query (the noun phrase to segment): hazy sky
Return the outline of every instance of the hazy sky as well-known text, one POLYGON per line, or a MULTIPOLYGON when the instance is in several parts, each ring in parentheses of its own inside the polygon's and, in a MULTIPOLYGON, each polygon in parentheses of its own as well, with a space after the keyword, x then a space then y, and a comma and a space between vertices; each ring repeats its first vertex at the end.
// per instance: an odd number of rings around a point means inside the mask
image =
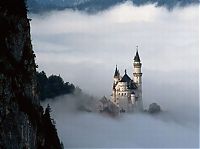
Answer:
POLYGON ((128 73, 132 78, 132 64, 137 44, 139 47, 139 51, 142 62, 144 99, 148 102, 152 100, 157 100, 161 98, 164 100, 171 100, 177 96, 188 98, 196 99, 198 92, 198 6, 192 6, 181 8, 177 8, 170 12, 162 7, 155 8, 154 5, 147 5, 140 7, 131 6, 131 3, 126 3, 94 15, 89 15, 82 12, 69 10, 54 12, 41 16, 35 15, 31 16, 32 20, 31 22, 33 46, 36 53, 36 61, 39 66, 39 70, 44 70, 48 75, 53 74, 60 74, 65 80, 73 83, 92 95, 99 96, 110 96, 115 66, 117 64, 122 75, 124 74, 124 69, 128 69, 128 73))
POLYGON ((51 13, 40 17, 36 16, 31 16, 33 20, 31 23, 33 44, 40 70, 44 70, 49 74, 53 73, 62 75, 66 81, 70 81, 93 94, 104 94, 108 95, 111 89, 112 79, 116 63, 118 65, 122 75, 124 73, 124 69, 128 69, 129 76, 132 76, 132 60, 135 53, 135 46, 139 45, 139 51, 143 65, 144 81, 148 77, 154 77, 150 80, 162 79, 165 83, 171 80, 176 83, 183 83, 183 76, 186 82, 194 83, 188 79, 195 77, 198 67, 198 6, 182 8, 178 8, 170 12, 163 7, 156 8, 152 5, 148 5, 141 7, 135 7, 127 3, 95 15, 89 15, 76 11, 67 10, 51 13), (184 74, 180 77, 176 77, 179 73, 184 74))
MULTIPOLYGON (((100 97, 104 95, 109 97, 111 93, 115 65, 117 64, 122 75, 124 74, 124 69, 127 69, 129 76, 132 77, 132 64, 136 45, 138 45, 140 57, 142 61, 143 81, 143 100, 146 109, 149 103, 156 102, 160 104, 163 110, 170 114, 170 117, 182 123, 189 123, 191 129, 198 128, 198 117, 199 111, 198 94, 199 90, 198 85, 198 73, 199 69, 198 62, 198 6, 190 6, 182 8, 176 8, 171 12, 162 7, 154 7, 154 5, 147 5, 139 7, 132 6, 132 3, 125 3, 94 15, 90 15, 82 12, 69 10, 59 11, 54 11, 41 16, 37 15, 29 15, 32 19, 31 26, 32 37, 34 50, 36 54, 36 61, 39 66, 39 70, 44 70, 48 75, 53 74, 60 74, 64 79, 78 86, 88 93, 92 95, 100 97)), ((57 116, 60 132, 64 129, 58 115, 57 116)), ((186 130, 191 135, 195 138, 198 132, 186 130)), ((174 135, 178 138, 182 130, 182 126, 174 135)), ((173 125, 173 130, 171 126, 165 131, 175 131, 177 127, 173 125)), ((186 144, 184 140, 182 146, 188 146, 192 144, 186 144)), ((152 120, 152 125, 156 125, 157 121, 152 120)), ((170 132, 165 139, 170 138, 170 132)), ((175 143, 169 144, 173 147, 175 143)), ((90 120, 93 122, 97 118, 90 120)), ((141 122, 146 119, 141 118, 141 122)), ((162 122, 158 122, 163 127, 162 122)), ((82 121, 82 118, 76 121, 82 121)), ((72 128, 70 126, 65 129, 72 128)), ((99 136, 99 139, 103 136, 99 136)))

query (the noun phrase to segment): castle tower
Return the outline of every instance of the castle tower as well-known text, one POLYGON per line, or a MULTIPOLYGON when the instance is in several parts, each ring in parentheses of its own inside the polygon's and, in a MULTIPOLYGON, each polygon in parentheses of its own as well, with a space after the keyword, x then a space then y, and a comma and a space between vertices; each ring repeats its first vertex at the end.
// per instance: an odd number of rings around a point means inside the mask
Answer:
POLYGON ((136 47, 137 49, 136 54, 134 58, 133 67, 134 65, 133 72, 133 80, 137 85, 138 89, 137 102, 137 106, 140 111, 144 110, 143 109, 142 94, 142 73, 141 69, 142 63, 141 63, 138 51, 138 46, 136 47))
POLYGON ((136 56, 135 54, 134 60, 133 67, 134 65, 133 74, 133 78, 134 82, 138 85, 142 85, 142 76, 141 69, 142 63, 141 63, 138 51, 138 47, 137 46, 136 56))
POLYGON ((114 82, 113 83, 112 96, 112 100, 115 104, 116 102, 116 89, 115 88, 120 79, 120 75, 119 71, 117 67, 117 64, 116 67, 113 78, 114 82))

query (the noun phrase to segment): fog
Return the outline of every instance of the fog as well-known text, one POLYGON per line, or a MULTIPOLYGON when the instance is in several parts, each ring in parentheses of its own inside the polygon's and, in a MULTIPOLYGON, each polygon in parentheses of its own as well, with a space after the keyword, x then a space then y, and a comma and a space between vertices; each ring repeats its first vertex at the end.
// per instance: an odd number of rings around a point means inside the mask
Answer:
POLYGON ((109 97, 111 93, 114 69, 117 64, 123 76, 124 69, 127 69, 129 76, 132 77, 132 64, 136 45, 138 45, 140 57, 142 61, 143 83, 143 97, 144 107, 147 108, 150 103, 157 102, 163 110, 163 113, 157 116, 151 116, 144 114, 125 115, 117 119, 102 116, 98 114, 79 113, 69 112, 67 105, 71 105, 65 101, 70 101, 78 97, 64 97, 57 102, 50 102, 53 109, 53 116, 57 123, 58 131, 66 147, 198 147, 199 138, 198 137, 199 133, 198 129, 199 125, 199 103, 198 68, 198 5, 181 8, 178 7, 170 11, 162 7, 156 7, 153 5, 147 5, 139 7, 134 6, 130 3, 126 3, 114 7, 108 10, 100 12, 94 15, 90 15, 83 12, 68 10, 51 12, 41 15, 29 15, 32 19, 31 23, 33 46, 36 53, 36 61, 39 66, 39 70, 44 70, 48 75, 53 74, 60 74, 64 79, 78 86, 88 93, 98 98, 105 96, 109 97))
POLYGON ((84 100, 88 101, 86 96, 83 98, 78 95, 65 95, 49 101, 42 104, 45 106, 50 103, 53 111, 52 116, 56 121, 56 125, 60 138, 64 143, 65 148, 198 148, 199 144, 198 122, 193 120, 196 117, 191 117, 189 121, 186 116, 179 117, 181 116, 179 114, 172 111, 164 111, 158 114, 152 115, 148 113, 140 113, 122 114, 116 117, 112 117, 108 115, 95 112, 86 112, 78 110, 79 105, 85 105, 89 107, 84 100))

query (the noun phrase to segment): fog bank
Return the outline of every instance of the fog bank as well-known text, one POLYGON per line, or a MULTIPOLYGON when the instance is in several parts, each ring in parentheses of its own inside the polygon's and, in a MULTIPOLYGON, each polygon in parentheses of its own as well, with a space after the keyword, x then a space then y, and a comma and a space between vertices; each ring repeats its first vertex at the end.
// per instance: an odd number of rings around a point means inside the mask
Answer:
POLYGON ((77 110, 77 101, 82 102, 79 96, 66 95, 58 98, 53 101, 47 101, 47 103, 43 103, 44 105, 50 103, 53 111, 52 116, 56 121, 56 126, 61 139, 64 142, 65 148, 134 148, 178 148, 197 148, 199 144, 198 122, 195 122, 192 117, 189 122, 181 117, 178 116, 180 115, 173 111, 164 111, 159 114, 151 115, 147 113, 122 114, 118 117, 111 117, 107 115, 103 115, 99 113, 89 112, 85 112, 77 110))

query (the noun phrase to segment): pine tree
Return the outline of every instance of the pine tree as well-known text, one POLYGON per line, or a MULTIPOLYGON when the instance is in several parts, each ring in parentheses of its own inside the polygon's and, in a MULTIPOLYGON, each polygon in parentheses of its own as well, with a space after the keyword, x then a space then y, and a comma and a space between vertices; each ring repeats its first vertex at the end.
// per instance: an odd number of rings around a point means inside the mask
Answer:
POLYGON ((50 112, 51 114, 51 109, 49 104, 48 104, 46 109, 45 110, 44 117, 43 115, 45 125, 44 127, 45 131, 44 129, 45 133, 45 148, 52 149, 50 148, 62 149, 59 138, 58 137, 57 130, 55 126, 55 122, 51 117, 50 112))

